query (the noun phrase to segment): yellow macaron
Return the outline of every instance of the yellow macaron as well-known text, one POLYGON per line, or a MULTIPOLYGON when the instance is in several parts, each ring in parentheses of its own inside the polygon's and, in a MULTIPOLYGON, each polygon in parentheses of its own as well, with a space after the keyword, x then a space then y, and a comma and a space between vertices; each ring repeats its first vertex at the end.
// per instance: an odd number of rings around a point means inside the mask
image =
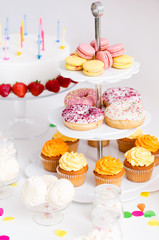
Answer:
POLYGON ((75 55, 72 55, 65 58, 65 67, 67 70, 74 71, 82 70, 83 68, 83 63, 87 61, 87 60, 82 58, 75 55))
POLYGON ((133 62, 133 58, 130 56, 126 55, 122 55, 120 56, 114 57, 113 60, 113 65, 111 65, 115 68, 121 69, 125 69, 131 67, 133 62))
POLYGON ((102 61, 96 60, 90 60, 86 62, 83 65, 83 73, 88 76, 92 76, 92 77, 100 75, 104 72, 104 63, 102 61))

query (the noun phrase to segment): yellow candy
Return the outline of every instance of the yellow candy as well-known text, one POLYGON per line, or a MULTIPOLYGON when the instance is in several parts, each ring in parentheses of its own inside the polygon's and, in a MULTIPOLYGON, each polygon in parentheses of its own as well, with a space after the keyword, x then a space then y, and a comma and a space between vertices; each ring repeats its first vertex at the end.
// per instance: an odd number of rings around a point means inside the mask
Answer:
POLYGON ((17 185, 17 183, 16 183, 9 185, 13 187, 17 185))
POLYGON ((159 226, 159 220, 155 219, 151 219, 148 223, 148 225, 153 226, 159 226))
POLYGON ((62 230, 56 229, 56 235, 60 237, 62 237, 66 235, 68 233, 66 231, 62 230))
POLYGON ((151 193, 147 192, 141 192, 140 196, 145 197, 149 197, 149 194, 151 193))
POLYGON ((14 217, 7 217, 3 218, 3 221, 11 221, 15 219, 14 217))

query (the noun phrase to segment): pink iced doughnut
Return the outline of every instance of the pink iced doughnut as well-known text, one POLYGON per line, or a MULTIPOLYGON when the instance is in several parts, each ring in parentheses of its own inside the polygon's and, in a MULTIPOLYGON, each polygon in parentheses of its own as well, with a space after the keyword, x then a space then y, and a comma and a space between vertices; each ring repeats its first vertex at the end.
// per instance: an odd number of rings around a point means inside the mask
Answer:
POLYGON ((66 106, 69 106, 77 104, 84 104, 94 106, 96 105, 96 94, 94 89, 86 88, 83 88, 75 90, 69 92, 64 99, 64 102, 66 106))
POLYGON ((114 88, 110 88, 105 91, 102 96, 103 101, 105 106, 107 106, 117 101, 124 100, 122 101, 134 102, 138 103, 141 102, 141 94, 136 90, 132 88, 126 87, 116 87, 114 88))
POLYGON ((103 111, 99 108, 93 107, 89 105, 77 104, 76 105, 72 105, 64 109, 62 113, 63 120, 65 125, 69 128, 75 130, 87 130, 99 127, 103 122, 104 120, 104 115, 103 111))

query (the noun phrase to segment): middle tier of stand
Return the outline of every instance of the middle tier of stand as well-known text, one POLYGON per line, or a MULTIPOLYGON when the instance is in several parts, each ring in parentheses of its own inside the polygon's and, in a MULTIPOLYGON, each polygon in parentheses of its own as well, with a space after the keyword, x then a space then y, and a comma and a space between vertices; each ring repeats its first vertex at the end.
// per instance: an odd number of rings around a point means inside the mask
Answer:
MULTIPOLYGON (((66 136, 79 139, 94 140, 99 140, 97 141, 104 140, 110 140, 122 138, 126 137, 134 133, 135 131, 135 129, 118 129, 109 127, 105 122, 99 127, 95 129, 84 131, 78 131, 72 130, 66 127, 63 122, 62 115, 62 110, 66 107, 61 107, 51 110, 48 116, 48 119, 50 123, 55 124, 59 132, 66 136)), ((146 117, 144 122, 142 126, 140 127, 143 127, 147 125, 151 120, 151 116, 149 112, 146 112, 146 117)))

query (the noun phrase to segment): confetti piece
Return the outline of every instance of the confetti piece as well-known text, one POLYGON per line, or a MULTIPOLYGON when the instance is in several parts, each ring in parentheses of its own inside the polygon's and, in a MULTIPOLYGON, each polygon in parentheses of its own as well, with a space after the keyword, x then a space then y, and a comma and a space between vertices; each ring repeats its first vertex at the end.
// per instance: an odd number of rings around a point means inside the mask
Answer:
POLYGON ((57 127, 53 124, 48 125, 51 127, 57 127))
POLYGON ((141 192, 140 196, 145 197, 149 197, 149 194, 151 193, 147 192, 141 192))
POLYGON ((67 232, 62 230, 56 229, 56 235, 60 237, 62 237, 66 235, 67 233, 67 232))
POLYGON ((141 211, 133 211, 132 214, 133 216, 138 217, 143 216, 145 214, 141 211))
POLYGON ((3 218, 3 221, 11 221, 15 219, 14 217, 7 217, 3 218))
POLYGON ((142 210, 140 211, 144 212, 145 206, 145 204, 143 203, 139 203, 137 206, 139 210, 142 210))
POLYGON ((0 208, 0 216, 2 216, 4 212, 4 209, 2 208, 0 208))
POLYGON ((13 184, 9 185, 13 187, 18 185, 16 184, 18 183, 13 183, 15 184, 13 184))
POLYGON ((148 211, 147 210, 144 214, 144 217, 149 217, 156 216, 155 212, 151 210, 148 211))
POLYGON ((5 235, 1 235, 0 238, 0 240, 9 240, 11 238, 9 236, 5 235))
POLYGON ((127 211, 125 211, 124 214, 124 218, 128 218, 132 217, 132 213, 127 211))
POLYGON ((156 219, 151 219, 148 223, 148 225, 153 226, 159 226, 159 221, 156 219))

